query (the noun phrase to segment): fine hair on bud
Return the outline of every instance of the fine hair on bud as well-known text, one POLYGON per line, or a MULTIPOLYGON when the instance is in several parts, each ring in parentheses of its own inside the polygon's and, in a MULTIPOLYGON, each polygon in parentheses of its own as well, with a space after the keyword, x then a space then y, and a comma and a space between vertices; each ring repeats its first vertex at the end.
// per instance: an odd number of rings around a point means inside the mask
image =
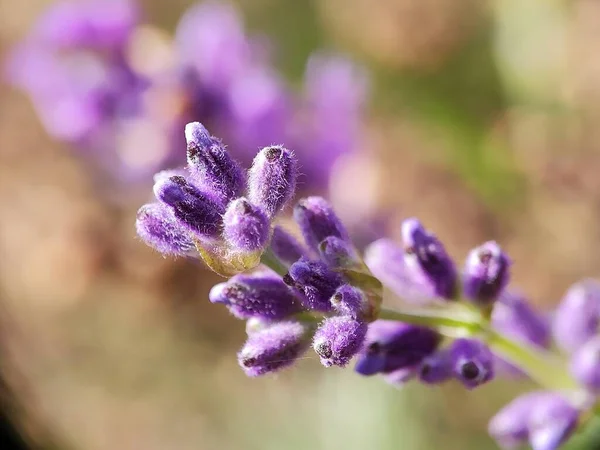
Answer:
POLYGON ((270 273, 261 273, 236 275, 226 282, 218 284, 211 289, 209 296, 210 302, 224 304, 235 317, 242 319, 249 319, 255 317, 270 320, 277 320, 285 318, 302 311, 301 303, 279 277, 270 273))
POLYGON ((230 203, 223 217, 224 228, 223 233, 226 240, 232 248, 242 251, 254 251, 263 249, 267 244, 270 232, 270 222, 264 213, 257 207, 253 205, 245 198, 238 198, 230 203))
POLYGON ((305 307, 310 310, 329 312, 333 310, 330 300, 337 288, 343 284, 343 278, 337 273, 328 268, 327 265, 319 261, 312 261, 302 258, 292 265, 288 273, 284 278, 284 282, 297 291, 305 307))
POLYGON ((191 184, 183 176, 171 176, 170 178, 158 180, 154 187, 155 194, 159 201, 171 208, 174 215, 181 225, 198 235, 209 238, 217 238, 221 232, 222 226, 222 215, 225 211, 220 204, 191 184))
POLYGON ((320 358, 321 363, 326 367, 336 366, 343 367, 347 365, 351 359, 360 349, 364 341, 367 330, 367 324, 352 317, 348 316, 334 316, 324 320, 316 332, 313 341, 313 348, 320 358))
POLYGON ((194 250, 194 244, 185 228, 180 225, 171 210, 167 207, 159 203, 152 203, 142 206, 138 211, 136 221, 136 227, 137 233, 147 245, 166 255, 176 255, 183 256, 188 254, 194 250))
POLYGON ((207 129, 199 122, 187 123, 185 130, 185 135, 187 143, 187 155, 188 167, 191 177, 200 185, 207 188, 213 196, 217 198, 225 204, 239 196, 244 192, 246 185, 245 173, 239 164, 233 159, 220 140, 210 135, 207 129))
POLYGON ((291 321, 275 323, 249 335, 246 342, 238 354, 238 362, 246 374, 251 377, 260 376, 280 370, 293 364, 310 345, 309 329, 302 323, 291 321))
POLYGON ((296 187, 297 171, 297 161, 294 153, 282 146, 271 146, 263 149, 258 153, 249 172, 248 181, 248 198, 254 204, 260 207, 271 220, 277 213, 283 209, 294 196, 296 187))

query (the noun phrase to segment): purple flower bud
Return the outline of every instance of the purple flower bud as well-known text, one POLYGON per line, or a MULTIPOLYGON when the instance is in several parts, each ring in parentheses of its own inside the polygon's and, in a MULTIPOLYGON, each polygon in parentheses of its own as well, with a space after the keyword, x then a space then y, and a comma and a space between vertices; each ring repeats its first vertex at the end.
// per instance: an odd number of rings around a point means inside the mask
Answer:
POLYGON ((509 449, 515 448, 526 442, 529 436, 528 427, 528 421, 531 414, 536 405, 537 401, 545 396, 554 394, 547 392, 538 391, 525 394, 518 397, 503 408, 490 420, 488 427, 488 432, 498 443, 502 448, 509 449))
POLYGON ((188 167, 192 176, 201 186, 205 186, 218 198, 225 204, 242 195, 245 188, 245 174, 237 162, 233 159, 219 139, 210 135, 207 129, 200 122, 192 122, 185 125, 185 135, 187 143, 187 155, 188 167))
POLYGON ((293 153, 282 146, 271 146, 263 149, 258 153, 249 172, 248 187, 248 196, 251 202, 262 208, 269 218, 273 218, 293 197, 295 192, 297 173, 297 162, 293 153))
POLYGON ((159 179, 154 188, 155 195, 161 202, 169 206, 178 220, 182 224, 192 231, 205 237, 214 238, 220 234, 222 224, 222 220, 221 216, 224 212, 223 207, 214 201, 191 184, 183 176, 173 176, 167 179, 159 179))
POLYGON ((323 263, 319 261, 312 261, 302 258, 291 266, 288 274, 284 278, 285 283, 293 287, 302 294, 302 300, 305 307, 312 310, 328 312, 333 309, 330 300, 338 287, 343 284, 343 278, 337 273, 332 271, 323 263))
POLYGON ((470 299, 479 304, 489 304, 495 300, 508 283, 510 275, 509 271, 510 261, 500 247, 496 242, 490 241, 472 250, 469 255, 464 269, 463 280, 463 292, 466 298, 470 299))
POLYGON ((334 316, 324 320, 316 332, 313 341, 313 348, 320 358, 321 363, 326 367, 337 366, 343 367, 347 365, 350 360, 360 349, 364 341, 368 326, 365 322, 357 320, 348 316, 334 316))
POLYGON ((404 368, 417 366, 426 357, 434 352, 442 339, 436 331, 426 328, 392 321, 378 320, 370 324, 362 351, 355 367, 355 371, 363 375, 373 375, 380 372, 387 373, 404 368))
POLYGON ((453 374, 452 360, 450 352, 446 349, 440 350, 425 358, 420 365, 418 371, 419 380, 427 384, 437 384, 442 383, 452 378, 453 374))
POLYGON ((537 398, 528 418, 528 424, 529 442, 533 450, 555 450, 570 437, 577 427, 579 412, 564 398, 558 394, 554 393, 546 393, 548 394, 537 398))
POLYGON ((253 317, 258 317, 273 320, 285 318, 302 310, 301 304, 288 287, 283 282, 280 277, 265 273, 248 275, 241 274, 233 277, 226 282, 218 284, 211 289, 209 296, 211 302, 224 304, 235 317, 242 319, 247 319, 253 317))
POLYGON ((409 381, 415 377, 416 372, 415 368, 410 367, 408 368, 402 368, 386 374, 384 374, 384 379, 387 383, 397 387, 401 387, 405 385, 409 381))
POLYGON ((136 222, 136 229, 139 236, 143 239, 145 243, 164 254, 178 255, 183 256, 194 250, 194 244, 187 232, 178 222, 171 211, 164 205, 157 203, 151 203, 143 206, 138 210, 136 222))
POLYGON ((583 280, 571 286, 556 309, 553 321, 553 331, 554 337, 559 347, 568 352, 572 352, 576 350, 596 334, 599 328, 600 308, 600 283, 594 280, 583 280))
POLYGON ((297 322, 286 321, 277 323, 249 335, 248 339, 238 354, 238 361, 247 376, 254 377, 277 371, 294 363, 310 345, 309 330, 305 325, 297 322))
POLYGON ((577 349, 572 356, 570 362, 570 370, 575 379, 589 390, 595 392, 600 392, 600 336, 596 336, 577 349))
POLYGON ((483 343, 477 340, 469 339, 457 339, 452 344, 450 348, 451 361, 454 374, 457 379, 468 389, 472 389, 491 380, 494 376, 494 372, 493 363, 494 359, 493 355, 487 346, 483 343))
POLYGON ((359 263, 359 258, 352 244, 335 236, 330 236, 321 241, 318 247, 319 253, 322 260, 330 266, 334 268, 341 268, 354 266, 359 263))
POLYGON ((346 284, 339 287, 331 298, 331 303, 333 307, 339 314, 352 317, 356 319, 363 319, 369 308, 369 304, 363 292, 359 289, 348 284, 346 284))
POLYGON ((532 344, 539 347, 548 348, 550 344, 550 328, 549 321, 540 313, 533 308, 523 297, 512 292, 503 292, 494 306, 491 319, 493 327, 509 337, 532 344))
POLYGON ((223 218, 224 226, 224 236, 227 241, 233 248, 245 251, 254 251, 263 249, 268 241, 270 229, 270 224, 268 219, 260 209, 250 203, 244 198, 240 198, 231 202, 228 207, 223 218))
POLYGON ((274 228, 270 246, 273 252, 280 262, 281 262, 287 266, 290 266, 301 258, 307 256, 306 251, 300 243, 292 236, 279 226, 275 226, 274 228))
POLYGON ((404 252, 396 243, 389 239, 379 239, 368 246, 365 252, 365 263, 373 274, 375 276, 396 295, 404 301, 416 304, 424 304, 431 303, 432 298, 435 294, 427 283, 423 283, 422 280, 416 279, 412 276, 411 272, 405 263, 405 257, 404 252))
POLYGON ((410 273, 419 281, 429 284, 434 295, 444 298, 451 299, 456 296, 456 287, 457 275, 454 263, 449 257, 440 241, 432 234, 427 231, 417 219, 412 218, 404 221, 402 225, 402 235, 404 247, 404 255, 405 263, 410 273))
POLYGON ((329 237, 335 237, 345 241, 350 242, 349 236, 347 231, 333 210, 331 206, 324 198, 314 196, 306 198, 299 201, 294 209, 294 217, 300 228, 306 242, 312 249, 318 250, 320 242, 329 237))

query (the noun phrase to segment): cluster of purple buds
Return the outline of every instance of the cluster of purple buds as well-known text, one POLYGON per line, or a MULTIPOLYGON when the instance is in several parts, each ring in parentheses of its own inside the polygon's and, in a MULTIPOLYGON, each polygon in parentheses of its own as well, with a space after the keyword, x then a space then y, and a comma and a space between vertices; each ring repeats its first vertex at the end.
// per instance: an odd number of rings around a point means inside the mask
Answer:
POLYGON ((308 189, 324 189, 336 158, 357 148, 366 89, 366 74, 345 58, 320 52, 312 55, 307 64, 303 92, 296 92, 274 66, 270 42, 262 36, 248 36, 237 8, 230 3, 213 0, 192 5, 181 17, 173 36, 144 22, 136 0, 65 0, 54 5, 36 22, 27 38, 15 47, 7 60, 6 73, 9 82, 28 94, 43 124, 50 135, 75 149, 102 174, 125 181, 144 181, 158 170, 183 164, 180 147, 183 143, 180 130, 188 122, 200 120, 231 145, 241 162, 250 163, 256 149, 274 142, 285 142, 294 147, 307 181, 302 185, 308 189))
POLYGON ((199 122, 186 125, 188 165, 186 172, 159 172, 154 189, 158 202, 142 207, 137 220, 138 234, 149 244, 164 254, 189 255, 197 252, 212 269, 230 279, 214 286, 209 295, 210 302, 224 305, 237 318, 247 321, 247 341, 237 355, 239 364, 248 376, 263 376, 291 365, 312 348, 325 367, 345 367, 355 358, 354 371, 365 376, 381 375, 386 382, 400 386, 412 380, 428 385, 456 381, 467 389, 479 388, 505 372, 529 377, 544 389, 520 396, 491 419, 489 431, 503 448, 513 448, 528 441, 534 450, 555 450, 573 434, 597 402, 600 391, 600 283, 584 281, 571 287, 552 319, 539 313, 525 298, 508 289, 511 261, 496 242, 489 241, 470 251, 461 270, 446 251, 441 241, 415 218, 406 219, 401 226, 402 245, 383 238, 369 245, 362 258, 349 238, 348 231, 325 198, 315 197, 302 198, 292 210, 302 241, 273 222, 293 196, 297 173, 294 155, 280 145, 261 149, 247 175, 220 144, 199 122), (401 310, 382 309, 384 286, 405 302, 401 310), (565 369, 550 349, 552 336, 571 361, 565 369))
POLYGON ((157 202, 145 205, 139 210, 136 223, 138 233, 144 241, 164 254, 181 255, 198 255, 215 271, 225 276, 233 275, 256 267, 269 242, 272 231, 272 222, 278 212, 288 204, 294 193, 297 174, 296 159, 292 152, 281 146, 272 146, 262 149, 255 158, 251 168, 247 172, 233 159, 219 139, 212 137, 202 124, 195 122, 186 125, 185 130, 188 163, 185 169, 159 172, 155 177, 154 192, 157 202))

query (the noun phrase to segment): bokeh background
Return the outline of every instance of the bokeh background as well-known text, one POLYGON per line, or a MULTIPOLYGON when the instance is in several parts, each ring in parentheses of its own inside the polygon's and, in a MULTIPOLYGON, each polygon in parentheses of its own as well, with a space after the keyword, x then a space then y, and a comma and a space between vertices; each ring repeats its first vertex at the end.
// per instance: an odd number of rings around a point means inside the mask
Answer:
MULTIPOLYGON (((521 382, 499 381, 470 393, 454 385, 433 388, 412 384, 398 390, 376 379, 358 377, 350 370, 322 369, 314 356, 305 357, 298 366, 275 377, 248 380, 237 366, 235 353, 244 340, 243 325, 206 300, 208 291, 218 279, 193 261, 166 259, 142 244, 134 233, 135 212, 145 197, 115 204, 99 193, 96 176, 78 155, 47 135, 25 94, 2 83, 0 93, 0 335, 3 410, 33 448, 58 450, 163 449, 315 449, 495 449, 485 427, 492 414, 518 391, 531 387, 521 382)), ((389 234, 397 237, 399 220, 415 215, 440 236, 452 254, 462 261, 468 249, 488 239, 497 239, 514 259, 514 283, 542 308, 551 309, 570 284, 585 276, 595 277, 600 267, 600 107, 600 1, 586 0, 238 0, 249 30, 265 33, 278 45, 277 66, 293 84, 299 84, 308 54, 323 47, 347 54, 370 71, 371 94, 360 153, 337 167, 331 182, 331 196, 348 207, 357 201, 357 215, 373 211, 389 215, 389 234)), ((0 55, 6 55, 52 2, 47 0, 0 0, 0 55)), ((146 22, 171 33, 190 0, 143 0, 146 22)), ((592 426, 569 444, 569 448, 599 448, 600 428, 592 426)), ((150 193, 152 182, 149 178, 144 187, 150 193)))

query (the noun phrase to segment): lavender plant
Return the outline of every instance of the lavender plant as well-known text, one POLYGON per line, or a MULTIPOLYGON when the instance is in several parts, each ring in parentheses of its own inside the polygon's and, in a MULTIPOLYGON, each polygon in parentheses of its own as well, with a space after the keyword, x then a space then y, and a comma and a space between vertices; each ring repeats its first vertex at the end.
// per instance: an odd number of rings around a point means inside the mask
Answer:
POLYGON ((229 155, 221 143, 197 122, 186 125, 188 165, 186 170, 157 174, 154 190, 158 201, 140 208, 136 224, 139 237, 163 254, 199 257, 215 272, 230 279, 214 286, 209 295, 210 302, 222 304, 236 317, 245 321, 248 338, 238 354, 239 365, 249 377, 262 376, 290 366, 312 348, 325 367, 345 367, 355 358, 355 372, 365 376, 381 375, 386 382, 397 385, 413 380, 430 385, 456 380, 470 390, 487 383, 509 369, 537 381, 540 390, 520 396, 501 410, 489 423, 489 432, 504 449, 528 442, 534 450, 555 450, 582 427, 597 408, 600 385, 600 342, 598 338, 600 311, 600 283, 588 280, 576 284, 566 294, 551 323, 520 295, 511 292, 509 286, 511 261, 496 242, 487 242, 471 251, 461 271, 437 237, 414 217, 403 221, 401 245, 384 238, 368 246, 363 257, 355 250, 345 227, 326 200, 320 197, 308 197, 297 202, 292 211, 302 237, 302 243, 274 222, 293 197, 298 172, 295 153, 281 146, 266 147, 258 153, 247 173, 229 155), (400 307, 389 309, 382 307, 384 285, 403 301, 400 307), (551 335, 562 352, 550 351, 551 335))

